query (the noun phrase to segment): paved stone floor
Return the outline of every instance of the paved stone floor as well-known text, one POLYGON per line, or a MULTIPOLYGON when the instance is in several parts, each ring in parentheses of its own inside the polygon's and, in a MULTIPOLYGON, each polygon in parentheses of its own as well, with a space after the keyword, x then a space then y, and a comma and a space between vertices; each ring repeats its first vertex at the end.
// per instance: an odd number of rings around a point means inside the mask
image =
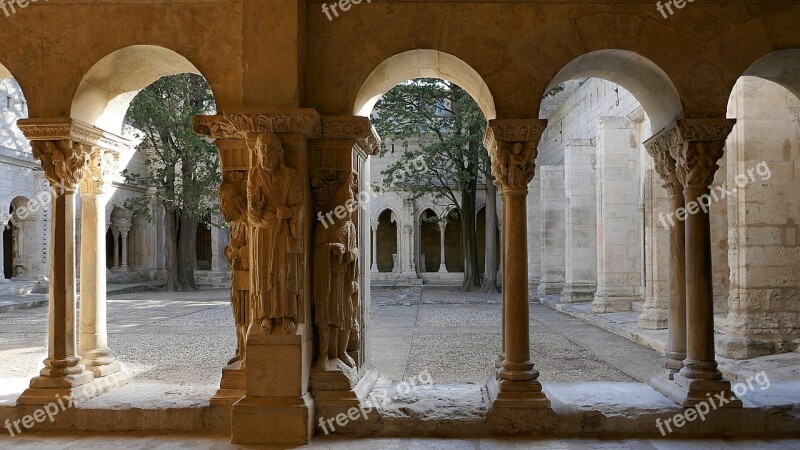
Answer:
MULTIPOLYGON (((454 381, 483 382, 486 378, 501 347, 501 294, 465 293, 454 291, 409 288, 400 290, 372 290, 372 314, 373 320, 369 332, 375 366, 388 378, 397 380, 407 378, 427 370, 436 383, 454 381)), ((658 370, 660 355, 627 339, 599 329, 580 320, 532 302, 530 328, 532 357, 543 381, 645 381, 658 370)))

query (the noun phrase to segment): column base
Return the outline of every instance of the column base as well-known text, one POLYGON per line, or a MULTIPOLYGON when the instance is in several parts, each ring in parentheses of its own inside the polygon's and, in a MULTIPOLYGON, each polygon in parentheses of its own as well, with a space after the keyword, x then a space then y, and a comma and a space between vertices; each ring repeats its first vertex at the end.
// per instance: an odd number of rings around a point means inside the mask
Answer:
POLYGON ((561 303, 572 303, 593 301, 597 285, 589 283, 566 283, 561 294, 561 303))
MULTIPOLYGON (((337 358, 336 363, 349 370, 324 371, 315 369, 311 375, 311 391, 314 398, 316 418, 334 418, 342 414, 353 414, 351 410, 360 408, 375 385, 379 374, 371 370, 366 371, 359 376, 358 370, 345 366, 337 358)), ((334 430, 340 430, 346 433, 347 425, 343 427, 337 426, 334 430)), ((319 427, 317 431, 329 434, 329 430, 319 427)))
POLYGON ((638 327, 641 329, 653 330, 662 329, 666 329, 668 326, 668 311, 666 310, 651 308, 645 308, 640 316, 638 320, 638 327))
POLYGON ((598 314, 599 313, 626 312, 632 310, 632 302, 641 300, 641 297, 633 295, 614 294, 606 292, 597 292, 594 297, 592 305, 592 313, 598 314))
POLYGON ((438 273, 448 273, 448 272, 444 264, 441 264, 438 270, 438 273))
POLYGON ((123 370, 121 364, 112 357, 110 348, 105 348, 80 353, 86 370, 92 372, 95 378, 99 378, 108 376, 123 370))
POLYGON ((735 396, 731 389, 731 384, 728 380, 720 379, 715 380, 703 379, 694 379, 686 378, 681 372, 674 375, 672 382, 680 390, 680 395, 676 398, 671 398, 684 407, 693 407, 701 403, 706 403, 713 400, 718 407, 739 408, 743 406, 742 401, 735 396), (724 403, 719 399, 718 395, 722 395, 728 401, 724 403))
POLYGON ((491 410, 510 408, 541 409, 550 409, 551 405, 550 401, 546 396, 542 389, 541 383, 536 380, 514 381, 501 379, 502 373, 498 370, 498 376, 491 375, 487 381, 487 387, 491 403, 491 410))
POLYGON ((540 280, 537 289, 537 295, 557 295, 561 294, 564 288, 564 281, 550 281, 540 280))
POLYGON ((245 396, 246 382, 245 370, 242 366, 242 362, 238 361, 229 365, 222 369, 222 375, 220 383, 220 387, 209 402, 211 406, 227 407, 232 405, 245 396))
POLYGON ((59 379, 39 376, 31 380, 31 387, 22 393, 17 401, 17 405, 46 405, 67 397, 76 402, 85 401, 124 385, 131 381, 132 377, 126 370, 121 370, 100 378, 92 378, 92 372, 85 371, 74 378, 72 375, 59 379), (81 383, 65 387, 64 383, 81 383))

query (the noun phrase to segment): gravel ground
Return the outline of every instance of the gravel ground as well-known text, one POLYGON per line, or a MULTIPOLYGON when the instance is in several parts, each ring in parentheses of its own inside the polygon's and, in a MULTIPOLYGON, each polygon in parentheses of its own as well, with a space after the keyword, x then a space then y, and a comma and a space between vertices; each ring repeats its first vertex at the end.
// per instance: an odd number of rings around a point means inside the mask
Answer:
MULTIPOLYGON (((491 369, 501 345, 501 296, 415 288, 373 292, 372 322, 368 331, 376 368, 389 378, 403 379, 427 370, 437 383, 484 381, 491 369)), ((235 342, 227 290, 209 290, 189 293, 147 292, 112 296, 108 301, 109 343, 115 356, 142 382, 151 381, 181 385, 212 385, 218 383, 221 369, 234 352, 235 342)), ((659 354, 565 315, 533 303, 531 307, 531 355, 543 381, 634 381, 654 373, 658 365, 659 354)), ((29 378, 37 374, 46 355, 47 307, 0 313, 0 378, 29 378)))

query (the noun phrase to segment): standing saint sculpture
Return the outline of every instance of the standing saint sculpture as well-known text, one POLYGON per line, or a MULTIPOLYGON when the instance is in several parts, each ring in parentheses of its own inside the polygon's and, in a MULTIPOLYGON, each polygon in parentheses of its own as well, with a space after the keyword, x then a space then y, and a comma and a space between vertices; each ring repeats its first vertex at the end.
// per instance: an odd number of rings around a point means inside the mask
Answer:
POLYGON ((224 255, 228 261, 233 272, 231 284, 231 303, 236 329, 237 347, 235 356, 228 361, 229 365, 239 361, 245 362, 246 338, 251 319, 251 309, 249 291, 249 254, 247 218, 247 201, 243 180, 236 181, 224 180, 219 189, 220 206, 223 219, 230 225, 230 240, 224 251, 224 255))
POLYGON ((283 333, 290 334, 296 330, 299 297, 301 293, 301 261, 303 250, 303 220, 304 196, 297 171, 285 165, 283 145, 277 135, 270 133, 261 133, 256 136, 252 148, 257 158, 249 172, 247 186, 248 218, 251 229, 250 289, 254 310, 254 319, 260 322, 260 328, 266 334, 270 334, 274 325, 280 323, 283 333))
POLYGON ((358 303, 356 279, 358 272, 357 230, 351 218, 351 214, 356 205, 350 182, 341 184, 334 196, 334 204, 338 205, 336 217, 332 224, 318 223, 315 234, 314 278, 315 323, 318 327, 319 345, 319 356, 316 366, 325 369, 329 358, 338 358, 346 365, 354 368, 356 364, 347 352, 351 332, 354 328, 358 303), (339 215, 339 206, 344 206, 345 212, 339 215))

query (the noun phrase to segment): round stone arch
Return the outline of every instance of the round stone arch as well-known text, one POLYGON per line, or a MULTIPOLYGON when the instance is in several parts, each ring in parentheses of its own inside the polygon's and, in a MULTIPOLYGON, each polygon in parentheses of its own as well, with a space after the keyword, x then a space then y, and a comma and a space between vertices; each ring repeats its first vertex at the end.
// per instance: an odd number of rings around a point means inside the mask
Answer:
POLYGON ((600 78, 618 84, 631 93, 643 107, 650 120, 652 133, 654 134, 669 126, 674 120, 683 118, 683 106, 677 90, 671 79, 663 70, 650 60, 632 51, 616 49, 606 49, 589 52, 576 58, 564 66, 550 82, 545 91, 549 92, 558 85, 570 80, 589 77, 600 78))
POLYGON ((370 74, 362 85, 354 101, 353 108, 353 115, 368 117, 379 99, 390 90, 403 82, 419 78, 438 78, 457 84, 470 94, 479 106, 488 121, 497 117, 494 99, 481 75, 465 62, 457 57, 441 51, 429 49, 416 49, 400 53, 390 57, 379 64, 370 74))
POLYGON ((134 97, 144 88, 163 77, 185 73, 202 75, 199 69, 185 57, 171 49, 152 45, 133 45, 116 50, 97 61, 84 75, 76 91, 71 106, 70 117, 109 132, 120 134, 124 117, 134 97))
POLYGON ((800 99, 800 49, 786 49, 770 53, 760 58, 751 65, 745 71, 741 76, 750 76, 757 77, 777 83, 791 92, 800 99))

